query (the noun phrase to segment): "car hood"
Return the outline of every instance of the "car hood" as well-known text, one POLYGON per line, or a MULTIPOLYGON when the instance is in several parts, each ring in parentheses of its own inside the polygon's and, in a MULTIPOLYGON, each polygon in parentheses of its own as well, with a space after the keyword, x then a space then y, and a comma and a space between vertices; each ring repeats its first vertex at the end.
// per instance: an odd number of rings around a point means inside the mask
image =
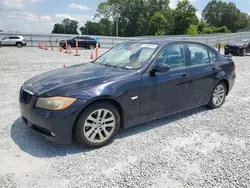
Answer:
POLYGON ((62 95, 69 91, 76 90, 83 88, 93 87, 112 80, 115 78, 126 75, 132 72, 131 70, 120 69, 111 67, 108 67, 91 63, 86 64, 81 64, 69 67, 59 69, 47 72, 34 77, 25 82, 22 87, 32 93, 36 96, 47 96, 62 95))

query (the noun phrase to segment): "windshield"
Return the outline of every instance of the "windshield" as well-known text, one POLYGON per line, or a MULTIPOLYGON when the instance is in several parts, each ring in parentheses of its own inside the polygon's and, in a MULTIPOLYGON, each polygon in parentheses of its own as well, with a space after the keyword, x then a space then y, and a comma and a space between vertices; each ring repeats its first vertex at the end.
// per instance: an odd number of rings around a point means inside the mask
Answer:
POLYGON ((115 67, 127 69, 138 69, 144 65, 155 51, 158 45, 154 44, 136 43, 124 43, 115 47, 102 56, 93 63, 102 65, 115 67))

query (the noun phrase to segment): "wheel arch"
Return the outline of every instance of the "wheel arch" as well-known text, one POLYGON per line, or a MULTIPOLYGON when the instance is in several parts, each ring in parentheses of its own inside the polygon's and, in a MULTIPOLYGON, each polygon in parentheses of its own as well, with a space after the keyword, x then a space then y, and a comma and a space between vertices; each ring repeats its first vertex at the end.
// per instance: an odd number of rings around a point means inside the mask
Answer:
POLYGON ((117 109, 120 116, 120 128, 123 128, 124 126, 124 115, 122 106, 117 100, 110 98, 106 97, 108 98, 97 98, 88 103, 78 114, 74 122, 74 123, 71 133, 72 131, 72 136, 75 128, 75 126, 76 124, 81 115, 85 110, 86 109, 90 106, 97 103, 106 102, 113 104, 117 109))
POLYGON ((226 90, 226 95, 228 95, 229 91, 229 81, 225 78, 220 78, 222 79, 218 80, 215 86, 215 88, 217 84, 223 82, 225 84, 227 91, 226 90))

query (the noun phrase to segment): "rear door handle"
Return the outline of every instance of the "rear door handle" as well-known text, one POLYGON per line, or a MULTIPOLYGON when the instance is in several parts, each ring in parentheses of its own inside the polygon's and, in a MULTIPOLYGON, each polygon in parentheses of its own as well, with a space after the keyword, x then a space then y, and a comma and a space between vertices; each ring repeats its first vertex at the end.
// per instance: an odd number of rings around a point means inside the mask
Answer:
POLYGON ((215 66, 217 67, 213 67, 212 70, 213 71, 219 70, 220 68, 220 66, 215 66))

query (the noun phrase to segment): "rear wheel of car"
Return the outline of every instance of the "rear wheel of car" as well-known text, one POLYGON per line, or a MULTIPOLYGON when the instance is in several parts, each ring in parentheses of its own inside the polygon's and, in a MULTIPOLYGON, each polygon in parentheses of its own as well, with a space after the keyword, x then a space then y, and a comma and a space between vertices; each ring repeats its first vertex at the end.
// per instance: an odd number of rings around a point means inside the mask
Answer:
POLYGON ((243 49, 241 54, 242 56, 246 56, 247 52, 246 49, 243 49))
POLYGON ((212 109, 218 108, 222 106, 224 104, 226 96, 227 89, 224 83, 225 82, 221 82, 219 83, 218 83, 214 89, 209 102, 208 107, 212 109))
POLYGON ((101 103, 96 103, 86 108, 80 115, 75 125, 74 130, 74 137, 76 141, 78 144, 92 148, 96 148, 101 147, 105 145, 114 138, 120 127, 120 116, 118 111, 115 106, 110 103, 104 102, 99 102, 101 103))
POLYGON ((90 47, 88 47, 92 50, 96 48, 95 47, 94 45, 90 45, 90 47))
POLYGON ((23 44, 22 46, 22 43, 18 42, 17 44, 16 42, 16 46, 19 48, 22 48, 23 44))

